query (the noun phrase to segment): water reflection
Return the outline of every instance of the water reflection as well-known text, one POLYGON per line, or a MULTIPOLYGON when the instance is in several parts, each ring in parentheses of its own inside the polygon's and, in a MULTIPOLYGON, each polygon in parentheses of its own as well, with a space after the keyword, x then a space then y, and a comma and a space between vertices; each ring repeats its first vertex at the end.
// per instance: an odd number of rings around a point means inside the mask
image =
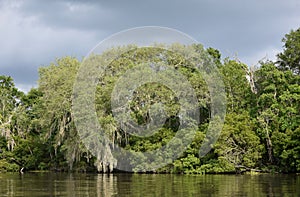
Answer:
MULTIPOLYGON (((252 176, 248 175, 208 175, 204 176, 190 175, 137 175, 135 174, 130 177, 130 184, 127 185, 128 189, 124 188, 124 184, 118 184, 118 192, 126 192, 124 193, 118 193, 124 196, 300 196, 299 186, 300 176, 288 175, 256 175, 252 176)), ((121 181, 120 177, 118 181, 121 181)))
POLYGON ((177 196, 271 196, 300 196, 300 176, 294 175, 237 175, 207 175, 203 176, 197 175, 184 175, 132 174, 117 174, 113 175, 105 174, 67 174, 45 173, 26 173, 22 175, 16 174, 0 174, 0 196, 73 196, 95 196, 99 197, 106 196, 177 196))
POLYGON ((97 178, 97 197, 104 196, 114 196, 112 195, 117 194, 117 185, 118 181, 117 176, 109 175, 103 174, 105 175, 98 175, 97 178))

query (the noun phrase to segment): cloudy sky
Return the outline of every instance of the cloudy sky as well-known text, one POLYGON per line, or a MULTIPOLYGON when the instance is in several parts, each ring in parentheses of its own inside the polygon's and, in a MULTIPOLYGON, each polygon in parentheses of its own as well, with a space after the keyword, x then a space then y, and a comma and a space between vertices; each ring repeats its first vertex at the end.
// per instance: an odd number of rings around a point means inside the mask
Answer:
POLYGON ((18 88, 26 91, 35 86, 38 78, 38 67, 48 65, 57 58, 68 55, 77 57, 81 59, 98 43, 112 34, 127 29, 140 26, 162 26, 176 29, 190 35, 206 47, 213 47, 222 51, 222 57, 237 57, 248 65, 255 64, 262 58, 266 56, 270 59, 275 59, 275 54, 282 50, 281 38, 291 30, 300 27, 300 0, 294 0, 184 0, 153 0, 149 1, 137 0, 118 1, 114 0, 81 0, 54 0, 50 1, 36 0, 0 0, 0 75, 9 75, 13 77, 18 88))

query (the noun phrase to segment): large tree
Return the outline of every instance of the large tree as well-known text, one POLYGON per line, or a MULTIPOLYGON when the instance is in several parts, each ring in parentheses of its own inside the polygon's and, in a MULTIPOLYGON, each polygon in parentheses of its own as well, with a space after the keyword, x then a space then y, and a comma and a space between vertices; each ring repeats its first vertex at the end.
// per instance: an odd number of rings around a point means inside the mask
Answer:
POLYGON ((77 59, 70 57, 65 57, 60 59, 59 59, 54 63, 47 67, 41 67, 39 70, 39 91, 43 94, 42 99, 44 111, 42 112, 41 121, 42 126, 45 130, 45 136, 50 142, 53 148, 50 152, 50 156, 55 161, 61 154, 65 158, 71 170, 75 161, 79 161, 84 151, 80 144, 80 142, 71 114, 72 96, 73 86, 80 63, 77 59))

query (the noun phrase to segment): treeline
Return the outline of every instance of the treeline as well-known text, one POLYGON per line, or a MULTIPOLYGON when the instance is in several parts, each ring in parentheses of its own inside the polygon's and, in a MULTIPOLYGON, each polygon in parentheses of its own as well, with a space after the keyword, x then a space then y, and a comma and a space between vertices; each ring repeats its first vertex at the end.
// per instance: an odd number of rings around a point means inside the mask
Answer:
MULTIPOLYGON (((200 45, 184 46, 177 44, 170 46, 170 51, 161 50, 156 48, 139 48, 135 46, 127 46, 111 49, 93 59, 100 62, 106 60, 123 50, 130 51, 117 58, 111 63, 103 76, 99 76, 96 91, 95 105, 99 122, 105 130, 111 141, 127 150, 143 152, 159 148, 167 144, 175 135, 178 129, 178 110, 180 106, 171 90, 161 84, 155 83, 147 84, 139 87, 130 104, 132 112, 131 116, 140 125, 149 123, 149 112, 150 106, 158 102, 164 103, 166 112, 169 118, 165 125, 152 135, 147 137, 138 137, 123 129, 116 122, 111 111, 111 94, 118 79, 126 70, 149 60, 154 63, 162 61, 185 76, 193 87, 199 103, 200 120, 192 142, 181 156, 166 166, 154 171, 170 173, 213 173, 236 172, 243 170, 251 170, 267 172, 300 172, 300 29, 288 33, 283 40, 283 51, 277 55, 277 62, 268 61, 260 62, 258 67, 250 67, 237 60, 226 58, 222 60, 219 51, 211 48, 205 49, 200 45), (227 112, 223 129, 219 138, 208 154, 203 157, 199 157, 199 150, 208 130, 211 108, 211 100, 207 85, 200 72, 183 56, 170 52, 176 50, 184 51, 187 55, 191 51, 205 51, 212 56, 222 76, 226 91, 227 103, 227 112)), ((119 165, 111 153, 115 146, 106 146, 103 154, 96 158, 89 151, 80 140, 75 125, 72 113, 73 87, 81 62, 71 57, 65 57, 48 66, 40 68, 38 86, 25 94, 16 88, 12 78, 8 76, 0 76, 0 171, 19 171, 23 166, 25 170, 90 171, 106 172, 119 165), (107 162, 113 166, 106 166, 107 162)), ((141 159, 138 154, 128 162, 135 163, 141 159)), ((136 165, 133 171, 144 171, 136 165)))

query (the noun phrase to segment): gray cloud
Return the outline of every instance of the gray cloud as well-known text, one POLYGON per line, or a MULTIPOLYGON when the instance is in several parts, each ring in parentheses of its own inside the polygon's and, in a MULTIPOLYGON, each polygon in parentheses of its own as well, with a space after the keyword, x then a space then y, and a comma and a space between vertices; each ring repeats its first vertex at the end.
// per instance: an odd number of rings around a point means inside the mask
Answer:
POLYGON ((58 57, 69 55, 81 58, 100 41, 113 33, 126 29, 138 26, 153 25, 175 28, 192 36, 207 47, 211 46, 220 50, 224 57, 237 54, 241 60, 248 64, 253 64, 267 54, 270 59, 281 49, 281 38, 292 29, 298 28, 300 19, 300 2, 296 0, 289 0, 285 1, 273 0, 257 1, 259 0, 245 1, 235 0, 219 1, 215 0, 161 1, 155 0, 146 2, 137 0, 125 1, 118 1, 114 0, 104 1, 57 0, 44 2, 39 0, 13 1, 4 0, 0 2, 0 60, 0 74, 7 74, 13 76, 17 85, 21 87, 31 87, 37 79, 37 68, 42 65, 48 65, 58 57))

